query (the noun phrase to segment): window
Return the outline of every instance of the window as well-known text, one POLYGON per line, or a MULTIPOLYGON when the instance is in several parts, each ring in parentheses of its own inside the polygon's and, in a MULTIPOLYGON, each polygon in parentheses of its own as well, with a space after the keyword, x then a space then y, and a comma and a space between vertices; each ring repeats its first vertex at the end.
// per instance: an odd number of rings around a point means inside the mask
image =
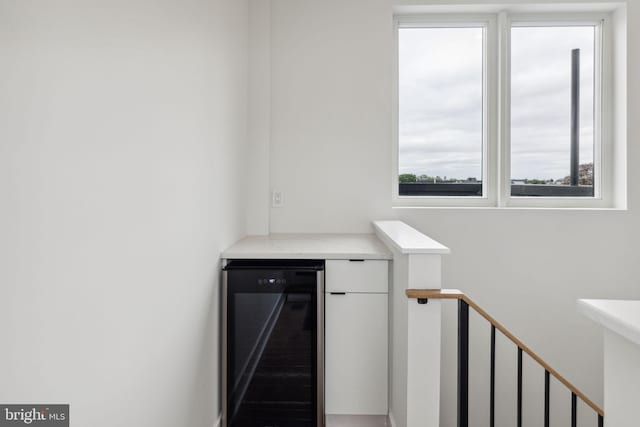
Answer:
POLYGON ((484 61, 484 27, 431 27, 400 28, 398 36, 399 46, 399 192, 404 195, 482 196, 483 147, 484 137, 483 121, 484 61), (463 182, 470 185, 454 185, 463 182))
POLYGON ((510 135, 511 157, 511 196, 594 197, 595 89, 595 45, 597 30, 596 25, 575 25, 553 26, 514 23, 511 30, 511 128, 510 135))
POLYGON ((606 116, 602 111, 604 88, 608 85, 602 59, 605 52, 605 30, 609 15, 503 15, 409 15, 396 17, 397 41, 397 151, 394 184, 395 204, 400 205, 466 206, 531 206, 592 207, 608 206, 603 148, 608 142, 606 116))

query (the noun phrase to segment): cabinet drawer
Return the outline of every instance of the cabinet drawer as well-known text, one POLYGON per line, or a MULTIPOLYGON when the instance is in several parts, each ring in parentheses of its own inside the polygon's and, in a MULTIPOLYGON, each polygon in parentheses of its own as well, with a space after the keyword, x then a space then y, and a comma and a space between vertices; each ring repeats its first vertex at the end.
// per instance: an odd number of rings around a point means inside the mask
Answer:
POLYGON ((361 261, 339 260, 327 260, 325 266, 325 284, 327 292, 379 293, 388 293, 388 261, 384 260, 367 260, 361 261))

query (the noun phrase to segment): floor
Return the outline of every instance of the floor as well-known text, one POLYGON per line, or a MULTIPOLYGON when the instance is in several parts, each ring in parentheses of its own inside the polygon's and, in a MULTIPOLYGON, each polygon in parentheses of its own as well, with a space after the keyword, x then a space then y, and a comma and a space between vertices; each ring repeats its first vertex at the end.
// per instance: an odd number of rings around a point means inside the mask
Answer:
POLYGON ((386 416, 370 416, 366 415, 362 416, 342 415, 326 415, 326 427, 392 427, 386 416))

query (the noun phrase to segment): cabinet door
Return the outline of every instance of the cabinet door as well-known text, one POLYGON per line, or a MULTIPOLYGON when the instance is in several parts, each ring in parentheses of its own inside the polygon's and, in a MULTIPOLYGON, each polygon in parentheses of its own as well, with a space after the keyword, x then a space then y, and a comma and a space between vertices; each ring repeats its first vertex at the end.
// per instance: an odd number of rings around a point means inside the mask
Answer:
POLYGON ((325 301, 325 394, 327 414, 386 415, 388 411, 388 314, 388 294, 376 294, 358 293, 339 295, 327 293, 325 301))
POLYGON ((326 287, 326 292, 354 292, 377 293, 388 293, 388 261, 384 260, 362 260, 358 261, 348 260, 327 260, 325 269, 326 287))

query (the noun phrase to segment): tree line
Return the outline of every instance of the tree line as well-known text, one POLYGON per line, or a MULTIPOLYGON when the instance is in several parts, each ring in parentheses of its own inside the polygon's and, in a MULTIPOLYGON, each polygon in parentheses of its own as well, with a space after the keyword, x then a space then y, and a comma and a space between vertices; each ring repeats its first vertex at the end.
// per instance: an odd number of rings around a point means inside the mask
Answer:
MULTIPOLYGON (((478 178, 470 177, 466 179, 450 178, 438 176, 430 176, 425 174, 419 175, 407 173, 407 174, 399 174, 399 183, 473 183, 478 182, 478 178)), ((579 185, 588 186, 593 185, 594 177, 594 167, 593 163, 579 164, 579 170, 578 181, 579 185)), ((570 185, 571 181, 571 176, 565 176, 565 177, 557 180, 551 179, 524 179, 525 184, 540 184, 544 185, 549 184, 553 184, 570 185)))

